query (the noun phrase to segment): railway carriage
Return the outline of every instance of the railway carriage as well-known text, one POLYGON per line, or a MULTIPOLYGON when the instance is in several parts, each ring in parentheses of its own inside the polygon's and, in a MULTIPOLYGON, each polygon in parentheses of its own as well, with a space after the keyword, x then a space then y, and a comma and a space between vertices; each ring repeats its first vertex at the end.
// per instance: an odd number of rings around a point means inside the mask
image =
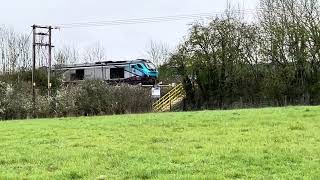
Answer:
POLYGON ((155 84, 156 79, 157 79, 159 74, 154 64, 148 60, 142 59, 136 59, 138 60, 126 61, 108 61, 92 63, 77 64, 71 65, 66 65, 55 68, 56 70, 63 71, 63 82, 73 82, 87 80, 101 80, 105 81, 109 83, 119 83, 124 82, 122 83, 137 84, 141 83, 144 84, 155 84))

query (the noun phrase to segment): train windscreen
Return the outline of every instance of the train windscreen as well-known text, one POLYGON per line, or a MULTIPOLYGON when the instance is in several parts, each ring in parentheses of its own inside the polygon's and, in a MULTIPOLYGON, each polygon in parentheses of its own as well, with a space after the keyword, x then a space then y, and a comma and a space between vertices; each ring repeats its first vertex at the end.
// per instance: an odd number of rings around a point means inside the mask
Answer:
POLYGON ((152 63, 145 63, 146 67, 151 70, 155 70, 156 68, 154 64, 152 63))

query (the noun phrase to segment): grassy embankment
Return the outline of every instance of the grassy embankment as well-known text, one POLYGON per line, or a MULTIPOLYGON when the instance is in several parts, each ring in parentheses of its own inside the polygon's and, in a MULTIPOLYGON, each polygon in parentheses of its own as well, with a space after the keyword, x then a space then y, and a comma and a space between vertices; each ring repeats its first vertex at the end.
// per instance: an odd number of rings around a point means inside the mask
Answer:
POLYGON ((97 178, 106 179, 121 179, 125 178, 142 179, 154 178, 163 179, 245 179, 249 178, 260 179, 270 179, 274 178, 285 179, 299 178, 312 179, 320 179, 320 107, 291 107, 289 108, 275 108, 223 111, 210 111, 179 113, 173 113, 92 117, 0 122, 0 179, 93 179, 97 178))

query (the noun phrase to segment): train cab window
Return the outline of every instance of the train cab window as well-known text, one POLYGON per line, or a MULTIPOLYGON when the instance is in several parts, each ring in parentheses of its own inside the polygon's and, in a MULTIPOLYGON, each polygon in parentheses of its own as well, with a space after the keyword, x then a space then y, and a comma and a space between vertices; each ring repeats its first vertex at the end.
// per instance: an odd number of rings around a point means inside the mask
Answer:
POLYGON ((124 78, 124 68, 111 68, 110 71, 110 79, 117 79, 124 78))
POLYGON ((143 69, 143 68, 141 64, 137 64, 138 68, 143 69))
POLYGON ((155 70, 156 68, 154 64, 150 62, 149 63, 145 63, 146 67, 151 70, 155 70))
POLYGON ((74 76, 74 79, 77 80, 84 80, 84 73, 85 75, 84 69, 78 69, 74 72, 76 72, 74 76))

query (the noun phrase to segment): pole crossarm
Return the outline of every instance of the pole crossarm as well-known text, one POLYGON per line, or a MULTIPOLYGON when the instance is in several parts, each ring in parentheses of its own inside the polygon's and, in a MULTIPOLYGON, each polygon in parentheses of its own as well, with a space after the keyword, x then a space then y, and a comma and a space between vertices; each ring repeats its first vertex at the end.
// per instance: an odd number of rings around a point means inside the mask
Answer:
POLYGON ((47 33, 36 33, 36 35, 46 36, 50 35, 47 33))
POLYGON ((32 25, 31 27, 33 28, 34 27, 38 29, 50 29, 48 28, 55 29, 60 29, 60 27, 56 26, 41 25, 32 25))
POLYGON ((35 45, 40 46, 50 47, 52 48, 55 47, 49 44, 39 43, 35 43, 35 45))

